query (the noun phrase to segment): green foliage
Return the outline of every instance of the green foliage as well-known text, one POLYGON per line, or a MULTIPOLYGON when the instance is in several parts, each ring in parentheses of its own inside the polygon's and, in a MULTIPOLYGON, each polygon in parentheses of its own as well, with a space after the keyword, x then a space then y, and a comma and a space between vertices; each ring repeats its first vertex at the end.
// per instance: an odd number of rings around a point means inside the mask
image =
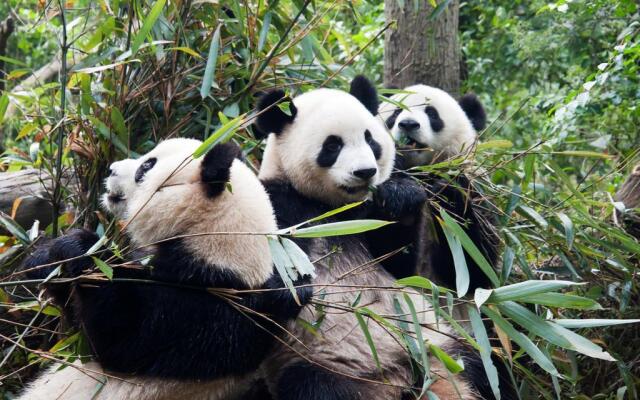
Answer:
MULTIPOLYGON (((480 351, 494 392, 498 384, 490 351, 511 361, 522 398, 637 398, 640 364, 628 350, 640 347, 636 325, 629 324, 640 317, 637 280, 640 243, 617 225, 614 194, 629 168, 640 159, 640 81, 640 25, 637 2, 631 0, 517 1, 494 0, 487 2, 466 2, 461 5, 460 38, 464 54, 465 88, 480 95, 493 121, 482 135, 475 166, 460 158, 414 169, 416 175, 433 174, 450 178, 464 170, 474 178, 474 186, 498 207, 500 236, 505 246, 501 269, 497 275, 461 228, 460 222, 442 210, 440 216, 460 274, 455 302, 470 302, 471 327, 463 326, 451 316, 455 293, 421 277, 406 278, 397 284, 417 288, 456 332, 480 351), (494 288, 470 293, 464 248, 491 278, 494 288), (481 313, 493 323, 483 326, 481 313)), ((202 156, 216 143, 234 139, 241 145, 250 165, 258 166, 264 145, 251 136, 253 96, 267 88, 283 87, 293 95, 322 85, 341 87, 356 73, 364 73, 377 82, 382 81, 384 12, 382 2, 236 1, 206 2, 147 0, 133 2, 72 0, 66 3, 65 17, 69 48, 66 87, 54 75, 29 87, 21 87, 34 72, 53 61, 59 53, 63 29, 57 1, 11 0, 0 4, 0 19, 12 12, 19 17, 16 33, 10 38, 5 60, 6 89, 0 96, 1 169, 13 171, 30 166, 53 172, 57 155, 62 151, 62 165, 76 174, 79 188, 63 187, 63 196, 77 212, 59 216, 60 227, 88 225, 107 236, 90 254, 106 243, 119 255, 114 224, 99 212, 98 195, 109 162, 146 152, 164 137, 185 136, 205 140, 194 156, 202 156), (58 148, 54 138, 64 133, 64 147, 58 148), (61 109, 62 89, 66 95, 65 111, 61 109)), ((354 302, 350 308, 372 351, 372 365, 379 362, 375 340, 368 332, 370 322, 400 334, 426 384, 420 391, 430 396, 429 356, 435 356, 456 374, 462 366, 441 349, 422 340, 415 307, 408 296, 396 298, 398 313, 409 318, 392 322, 354 302)), ((269 236, 275 264, 291 288, 297 272, 313 273, 313 265, 293 242, 283 236, 314 237, 355 233, 382 226, 385 221, 363 221, 300 227, 359 205, 355 203, 269 236)), ((10 233, 0 238, 1 273, 10 281, 19 253, 28 247, 34 236, 3 213, 0 223, 10 233)), ((2 304, 25 314, 45 327, 60 311, 33 301, 35 294, 7 284, 0 291, 2 304)), ((13 345, 0 375, 12 374, 0 388, 0 395, 8 397, 35 368, 20 369, 40 362, 36 354, 13 345)), ((82 336, 72 332, 47 350, 68 362, 89 351, 82 336)), ((1 331, 31 348, 41 345, 43 336, 27 333, 21 324, 1 331)), ((112 266, 95 258, 96 272, 111 278, 112 266)))

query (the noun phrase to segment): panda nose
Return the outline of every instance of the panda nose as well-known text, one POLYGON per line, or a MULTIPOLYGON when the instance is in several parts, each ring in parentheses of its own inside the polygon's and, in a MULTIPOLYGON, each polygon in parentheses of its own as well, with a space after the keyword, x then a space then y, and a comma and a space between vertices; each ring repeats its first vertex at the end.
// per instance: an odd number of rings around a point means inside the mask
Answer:
POLYGON ((416 121, 412 119, 405 119, 401 121, 398 124, 400 128, 406 131, 412 131, 418 129, 421 125, 416 121))
POLYGON ((353 175, 363 180, 367 180, 374 176, 376 174, 377 170, 376 168, 367 168, 365 169, 361 169, 354 171, 353 170, 353 175))

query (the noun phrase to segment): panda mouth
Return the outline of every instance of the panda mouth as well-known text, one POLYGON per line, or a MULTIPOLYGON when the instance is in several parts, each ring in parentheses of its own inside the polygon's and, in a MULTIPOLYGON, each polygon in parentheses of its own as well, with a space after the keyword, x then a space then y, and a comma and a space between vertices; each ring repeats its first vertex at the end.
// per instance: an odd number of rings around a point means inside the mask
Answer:
POLYGON ((344 191, 349 194, 355 194, 367 191, 368 189, 368 185, 351 186, 341 185, 340 184, 340 188, 344 191))

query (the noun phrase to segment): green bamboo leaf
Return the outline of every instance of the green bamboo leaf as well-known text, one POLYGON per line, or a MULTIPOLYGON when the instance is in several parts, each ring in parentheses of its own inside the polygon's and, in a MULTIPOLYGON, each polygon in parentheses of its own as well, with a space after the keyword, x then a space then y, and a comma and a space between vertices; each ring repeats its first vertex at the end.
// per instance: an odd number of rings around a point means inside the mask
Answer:
POLYGON ((446 288, 437 286, 433 282, 426 278, 421 276, 412 276, 405 278, 399 279, 395 282, 397 285, 413 287, 430 290, 431 291, 437 287, 439 291, 446 292, 450 292, 450 290, 446 288))
POLYGON ((292 231, 291 236, 303 238, 313 238, 356 234, 377 229, 379 228, 394 223, 392 222, 377 220, 364 220, 358 220, 344 221, 313 226, 292 231))
POLYGON ((574 226, 572 220, 565 214, 561 212, 556 214, 561 222, 563 226, 565 234, 567 245, 570 250, 572 247, 575 236, 574 226))
POLYGON ((493 393, 497 400, 501 399, 500 393, 498 372, 491 358, 492 349, 484 324, 478 311, 473 307, 467 306, 469 316, 474 335, 480 348, 480 354, 483 365, 493 393))
POLYGON ((602 306, 594 300, 585 297, 560 293, 541 293, 539 294, 529 295, 519 300, 521 302, 544 305, 550 307, 591 310, 601 310, 602 306))
POLYGON ((325 219, 332 216, 343 212, 356 207, 362 204, 364 202, 362 201, 358 202, 356 202, 347 204, 343 206, 327 212, 320 215, 304 222, 305 224, 307 223, 316 222, 320 220, 325 219))
MULTIPOLYGON (((401 330, 401 334, 405 342, 413 360, 419 361, 421 357, 421 354, 415 339, 411 335, 407 333, 410 332, 408 323, 403 319, 399 319, 396 321, 399 326, 401 330)), ((407 315, 396 295, 393 297, 394 309, 398 315, 407 315)))
POLYGON ((298 277, 293 275, 292 264, 283 247, 276 237, 267 236, 267 238, 273 262, 276 269, 285 285, 290 291, 296 303, 300 306, 300 302, 295 288, 292 281, 298 277))
POLYGON ((118 108, 114 106, 111 109, 111 119, 112 125, 122 141, 126 143, 128 140, 128 130, 124 118, 122 114, 118 108))
POLYGON ((505 283, 508 279, 511 273, 513 263, 515 256, 515 252, 512 247, 506 245, 503 257, 503 263, 502 267, 501 274, 502 283, 505 283))
POLYGON ((460 298, 465 296, 468 290, 470 281, 469 273, 463 249, 461 243, 448 226, 441 220, 439 220, 449 246, 454 262, 454 266, 456 277, 456 289, 458 297, 460 298))
POLYGON ((498 306, 501 312, 510 317, 516 323, 526 329, 530 332, 546 340, 551 343, 566 349, 573 350, 594 358, 602 359, 608 361, 616 361, 613 357, 599 346, 586 338, 550 321, 545 321, 537 315, 526 308, 514 302, 506 302, 498 306))
POLYGON ((611 326, 634 323, 640 323, 640 319, 555 319, 551 321, 565 328, 572 329, 587 328, 600 327, 611 326))
POLYGON ((0 211, 0 224, 19 241, 24 245, 28 245, 31 241, 29 238, 29 236, 25 230, 8 215, 0 211))
POLYGON ((559 155, 572 156, 588 158, 610 159, 612 156, 608 154, 600 152, 590 151, 585 151, 579 150, 571 151, 560 151, 552 152, 552 154, 559 155))
POLYGON ((94 263, 98 268, 109 280, 113 280, 113 268, 103 261, 95 257, 92 257, 94 263))
POLYGON ((316 276, 315 268, 309 259, 306 253, 294 242, 289 239, 282 237, 280 240, 287 254, 293 263, 294 266, 301 276, 305 276, 308 275, 315 279, 316 276))
POLYGON ((210 46, 209 52, 202 83, 200 91, 202 98, 206 98, 209 95, 213 81, 215 69, 219 52, 219 48, 221 43, 220 38, 220 33, 222 25, 223 24, 219 24, 214 33, 210 46))
POLYGON ((270 10, 264 14, 262 25, 259 36, 258 43, 257 52, 261 52, 264 47, 269 29, 271 21, 272 15, 272 11, 270 10))
POLYGON ((383 371, 380 362, 376 348, 370 333, 361 313, 356 310, 355 315, 359 325, 364 334, 372 354, 374 360, 378 369, 382 372, 383 371))
POLYGON ((204 155, 217 144, 225 142, 231 138, 244 121, 244 113, 224 124, 203 142, 193 153, 193 158, 196 159, 204 155))
POLYGON ((420 352, 422 365, 426 374, 428 374, 430 370, 429 358, 422 333, 422 328, 420 324, 420 320, 418 318, 415 307, 410 297, 407 293, 403 293, 403 296, 411 314, 413 323, 413 327, 415 332, 417 344, 420 352))
POLYGON ((143 43, 151 31, 157 20, 162 12, 166 2, 166 0, 158 0, 154 5, 149 13, 145 19, 142 26, 135 36, 132 42, 131 49, 131 53, 135 54, 143 43))
POLYGON ((545 356, 542 352, 529 338, 518 331, 506 320, 499 314, 486 306, 482 306, 481 311, 491 319, 509 338, 517 343, 526 353, 530 355, 535 362, 543 369, 552 375, 557 376, 561 376, 549 358, 545 356))
POLYGON ((517 208, 520 212, 520 214, 531 220, 538 225, 543 229, 547 229, 548 223, 545 218, 532 208, 521 204, 517 208))
POLYGON ((5 92, 0 98, 0 124, 2 124, 3 123, 5 114, 9 104, 9 98, 7 93, 5 92))
POLYGON ((511 148, 513 147, 513 143, 511 141, 507 140, 499 139, 495 139, 480 143, 477 146, 477 150, 480 151, 488 149, 506 149, 511 148))
POLYGON ((464 367, 455 360, 439 347, 434 344, 430 344, 429 347, 430 352, 440 360, 444 364, 448 371, 454 374, 457 374, 464 371, 464 367))
POLYGON ((477 247, 456 221, 442 208, 440 213, 447 227, 449 227, 460 242, 467 253, 469 254, 479 267, 491 281, 494 286, 499 286, 500 282, 498 277, 492 267, 477 247))
POLYGON ((63 350, 67 348, 77 341, 80 337, 81 332, 76 332, 75 334, 71 335, 60 340, 52 346, 49 350, 50 353, 55 353, 59 351, 63 350))
POLYGON ((167 50, 171 50, 183 52, 192 56, 199 59, 200 59, 204 58, 194 50, 188 47, 180 46, 178 47, 173 47, 167 48, 167 50))
POLYGON ((519 300, 524 301, 529 296, 555 291, 573 285, 580 285, 580 283, 570 281, 554 280, 541 281, 539 280, 530 280, 490 290, 480 288, 476 290, 475 299, 478 307, 486 302, 493 303, 498 303, 513 300, 519 300))
POLYGON ((0 61, 3 61, 12 64, 24 67, 25 67, 29 66, 25 63, 16 59, 4 56, 0 56, 0 61))

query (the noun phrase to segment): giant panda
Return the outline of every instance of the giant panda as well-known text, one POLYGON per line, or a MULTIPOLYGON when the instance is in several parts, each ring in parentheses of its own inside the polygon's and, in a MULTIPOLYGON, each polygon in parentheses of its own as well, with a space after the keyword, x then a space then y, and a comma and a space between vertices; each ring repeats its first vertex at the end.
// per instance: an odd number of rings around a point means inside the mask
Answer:
MULTIPOLYGON (((378 103, 376 89, 366 78, 359 76, 352 81, 350 92, 325 88, 312 90, 291 99, 280 89, 263 94, 257 104, 256 136, 268 135, 259 176, 271 199, 280 228, 296 225, 351 202, 366 201, 363 205, 333 216, 322 222, 333 222, 370 217, 376 207, 385 207, 389 213, 400 215, 413 213, 426 199, 421 187, 409 179, 391 180, 395 151, 394 142, 382 123, 376 118, 378 103), (387 184, 394 190, 380 190, 387 184)), ((399 337, 386 327, 368 318, 368 333, 377 351, 378 368, 364 333, 348 306, 361 305, 376 314, 386 316, 403 315, 397 307, 398 293, 384 288, 392 287, 395 280, 372 256, 366 234, 296 240, 316 264, 317 277, 313 281, 317 300, 329 302, 322 308, 307 306, 298 316, 308 324, 289 323, 288 328, 298 340, 289 338, 264 362, 263 369, 269 391, 275 400, 319 400, 414 399, 416 393, 409 390, 423 383, 414 379, 409 356, 399 337), (337 304, 347 308, 331 308, 337 304)), ((477 355, 456 339, 442 320, 436 329, 434 310, 418 293, 407 290, 408 295, 419 309, 417 313, 423 324, 422 334, 428 341, 464 359, 465 372, 459 375, 449 375, 438 360, 430 356, 432 384, 428 388, 441 399, 470 399, 493 398, 483 367, 477 355)), ((511 383, 506 379, 501 381, 505 399, 509 398, 511 383)))
MULTIPOLYGON (((147 266, 122 266, 113 268, 113 282, 83 278, 84 271, 93 269, 91 259, 81 257, 62 265, 62 276, 79 279, 68 292, 73 318, 82 329, 95 355, 95 361, 82 365, 76 363, 61 370, 54 366, 33 382, 19 398, 23 400, 56 399, 154 399, 240 399, 258 378, 257 371, 279 331, 275 326, 295 317, 300 308, 273 268, 266 234, 277 230, 273 211, 266 192, 255 175, 238 158, 240 149, 232 143, 216 145, 203 158, 195 159, 191 155, 203 143, 190 139, 171 139, 162 142, 150 152, 136 160, 113 163, 107 183, 108 192, 103 200, 107 208, 123 217, 133 246, 146 247, 152 256, 147 266), (249 293, 235 292, 250 289, 268 289, 249 293), (224 292, 210 292, 206 288, 220 288, 224 292)), ((81 256, 99 239, 88 230, 77 230, 51 241, 26 260, 25 268, 81 256)), ((302 287, 296 291, 303 306, 309 300, 311 289, 302 287)))
MULTIPOLYGON (((397 173, 409 172, 412 167, 421 166, 455 157, 468 157, 476 144, 478 132, 486 126, 486 112, 475 94, 466 94, 458 102, 446 92, 434 87, 420 84, 407 87, 391 97, 391 101, 382 103, 379 113, 396 142, 398 149, 396 163, 397 173)), ((398 278, 414 275, 426 275, 438 283, 450 288, 455 288, 455 270, 451 252, 441 227, 435 220, 424 222, 425 214, 421 214, 375 233, 374 255, 379 256, 406 246, 406 250, 384 261, 384 265, 398 278), (435 225, 435 240, 423 237, 425 228, 424 224, 435 225)), ((490 202, 486 201, 464 172, 460 171, 450 180, 427 174, 417 174, 415 170, 413 175, 427 188, 432 217, 438 214, 440 207, 460 222, 466 232, 492 266, 497 264, 500 241, 496 229, 496 209, 490 202)), ((480 287, 488 287, 490 282, 471 257, 465 252, 466 260, 470 276, 470 290, 480 287)))

